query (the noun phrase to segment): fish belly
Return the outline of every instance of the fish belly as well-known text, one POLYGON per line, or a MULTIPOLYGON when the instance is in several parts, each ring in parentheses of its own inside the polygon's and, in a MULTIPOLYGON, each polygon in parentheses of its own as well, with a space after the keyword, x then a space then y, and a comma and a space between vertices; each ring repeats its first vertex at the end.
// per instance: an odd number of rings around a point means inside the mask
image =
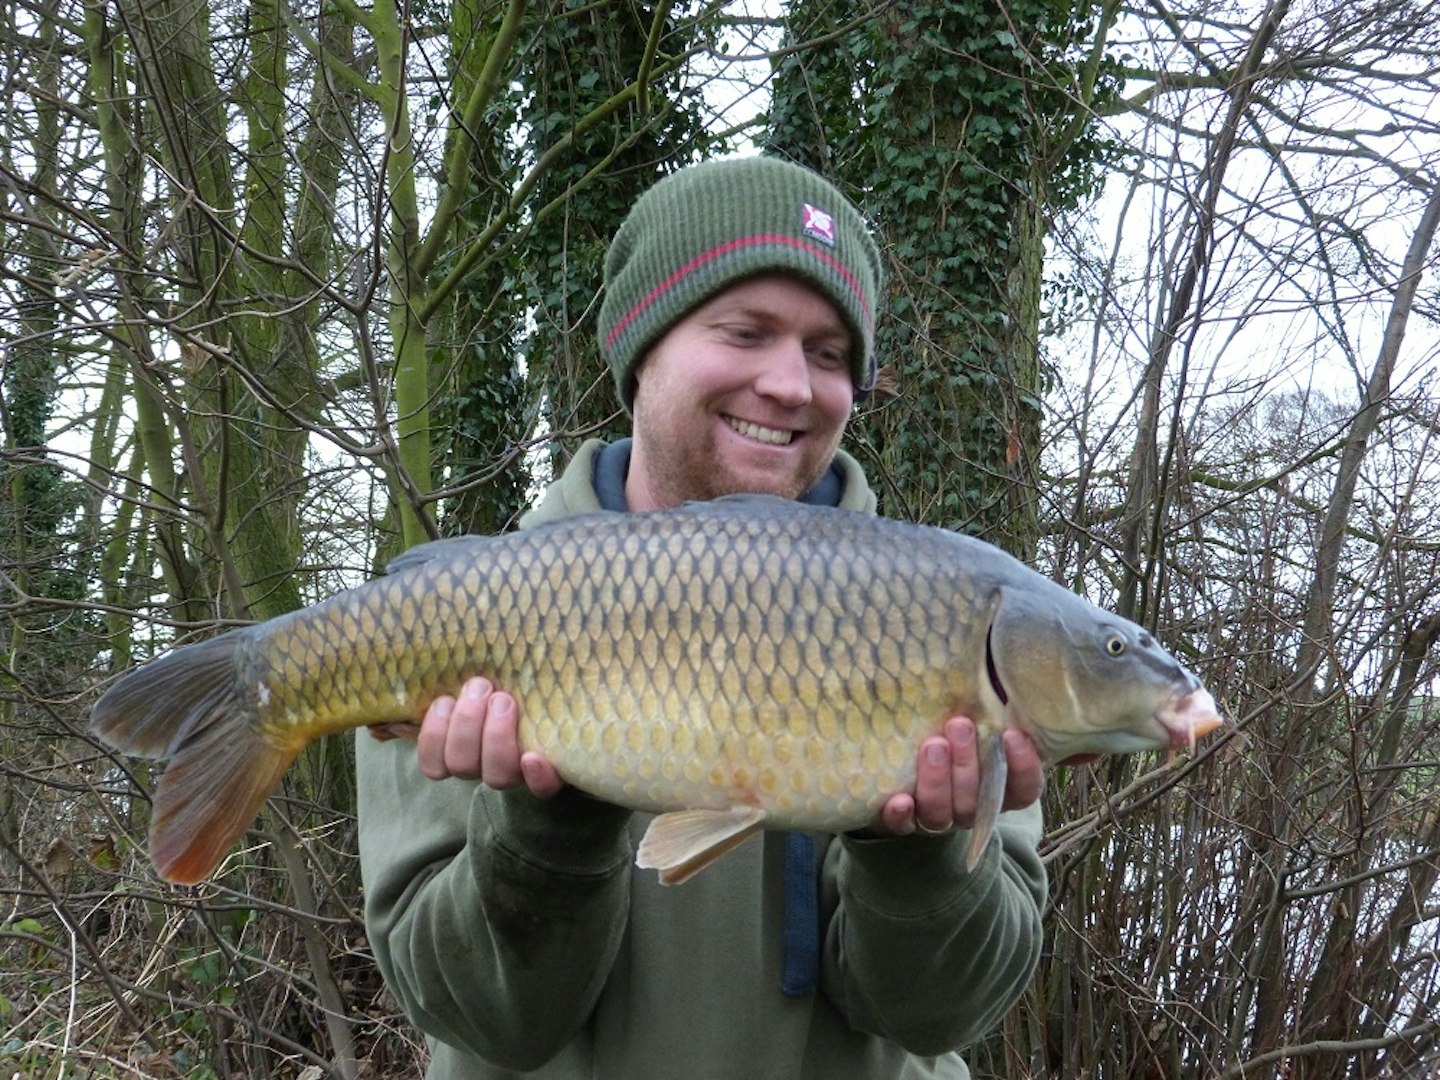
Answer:
POLYGON ((758 807, 772 824, 806 828, 848 828, 869 821, 887 795, 912 785, 917 742, 974 699, 968 666, 956 661, 969 648, 967 606, 923 576, 924 558, 904 573, 866 531, 875 521, 855 514, 854 530, 827 537, 805 536, 792 518, 780 515, 702 521, 618 516, 608 531, 539 530, 525 538, 436 559, 273 623, 257 663, 262 723, 278 732, 306 730, 307 735, 418 715, 433 697, 454 691, 468 675, 483 674, 518 699, 523 746, 544 753, 567 781, 599 797, 639 809, 758 807))

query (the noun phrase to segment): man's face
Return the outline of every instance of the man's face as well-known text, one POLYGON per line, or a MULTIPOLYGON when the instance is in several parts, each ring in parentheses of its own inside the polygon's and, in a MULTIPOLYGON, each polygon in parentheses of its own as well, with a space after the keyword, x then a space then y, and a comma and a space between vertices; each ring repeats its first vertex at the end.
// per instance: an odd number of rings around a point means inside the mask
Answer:
POLYGON ((836 452, 854 398, 849 358, 855 345, 837 309, 821 293, 796 278, 776 273, 749 278, 728 288, 672 326, 639 364, 633 405, 634 437, 625 494, 632 510, 658 509, 734 493, 767 493, 795 499, 809 489, 827 469, 836 452))

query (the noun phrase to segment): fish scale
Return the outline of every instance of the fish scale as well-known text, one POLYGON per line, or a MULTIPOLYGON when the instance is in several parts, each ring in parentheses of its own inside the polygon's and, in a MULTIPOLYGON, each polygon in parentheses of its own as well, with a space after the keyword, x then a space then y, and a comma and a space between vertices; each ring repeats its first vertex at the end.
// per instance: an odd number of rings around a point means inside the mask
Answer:
POLYGON ((417 720, 430 702, 480 673, 517 698, 522 746, 543 753, 566 781, 600 798, 659 814, 638 855, 667 881, 681 881, 761 826, 843 831, 870 823, 890 795, 914 786, 917 746, 954 714, 971 715, 987 747, 972 862, 983 852, 1005 786, 1000 734, 1012 725, 1029 732, 1047 761, 1073 753, 1169 748, 1220 722, 1208 693, 1141 629, 1094 607, 987 544, 942 530, 762 497, 739 497, 654 513, 593 515, 502 537, 466 537, 422 546, 396 560, 389 575, 280 618, 180 649, 122 678, 95 704, 94 730, 123 750, 172 757, 154 801, 151 855, 165 877, 190 882, 206 876, 248 824, 295 754, 312 738, 358 726, 417 720))

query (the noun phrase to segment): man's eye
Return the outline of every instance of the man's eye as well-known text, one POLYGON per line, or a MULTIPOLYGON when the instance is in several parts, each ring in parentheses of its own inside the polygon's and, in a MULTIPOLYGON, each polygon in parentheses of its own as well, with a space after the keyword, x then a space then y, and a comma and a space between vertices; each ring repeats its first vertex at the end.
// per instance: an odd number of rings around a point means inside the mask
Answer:
POLYGON ((726 335, 733 340, 744 343, 752 343, 761 339, 760 331, 753 327, 740 325, 733 325, 725 328, 726 335))

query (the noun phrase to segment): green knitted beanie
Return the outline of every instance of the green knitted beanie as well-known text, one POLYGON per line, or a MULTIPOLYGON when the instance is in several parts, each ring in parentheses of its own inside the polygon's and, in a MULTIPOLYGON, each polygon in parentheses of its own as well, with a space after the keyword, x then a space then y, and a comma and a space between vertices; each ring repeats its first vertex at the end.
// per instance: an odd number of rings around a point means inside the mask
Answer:
POLYGON ((603 356, 612 369, 621 402, 628 411, 633 399, 635 369, 650 347, 678 320, 735 282, 760 273, 781 272, 798 275, 825 295, 841 314, 852 336, 851 372, 858 397, 872 390, 875 381, 874 322, 882 271, 878 249, 857 209, 822 176, 774 157, 715 160, 690 166, 660 181, 639 198, 612 241, 605 263, 605 293, 598 328, 603 356))

